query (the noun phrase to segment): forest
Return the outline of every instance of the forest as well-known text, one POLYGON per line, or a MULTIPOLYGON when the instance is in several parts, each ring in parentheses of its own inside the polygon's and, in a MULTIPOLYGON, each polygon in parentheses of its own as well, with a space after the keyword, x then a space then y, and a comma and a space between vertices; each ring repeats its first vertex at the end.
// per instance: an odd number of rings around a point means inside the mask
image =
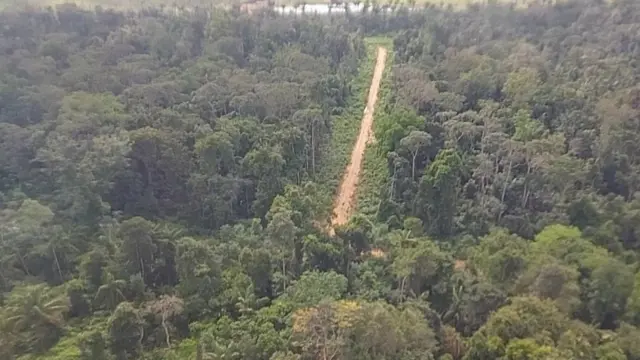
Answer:
POLYGON ((518 6, 496 2, 459 9, 441 4, 414 7, 366 2, 363 12, 282 15, 269 8, 251 12, 216 6, 173 9, 153 6, 130 10, 72 5, 8 7, 0 10, 0 360, 640 360, 640 1, 571 0, 518 6), (351 209, 344 223, 331 222, 362 134, 368 135, 351 209), (372 116, 372 134, 360 130, 367 115, 372 116), (378 100, 370 107, 374 84, 378 100))

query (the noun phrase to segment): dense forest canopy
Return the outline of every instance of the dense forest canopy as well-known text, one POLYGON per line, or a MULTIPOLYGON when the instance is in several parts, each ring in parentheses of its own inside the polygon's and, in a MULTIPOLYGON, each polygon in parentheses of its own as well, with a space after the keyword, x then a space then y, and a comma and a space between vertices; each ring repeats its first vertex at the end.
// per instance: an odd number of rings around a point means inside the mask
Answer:
POLYGON ((585 0, 522 8, 511 5, 474 5, 463 11, 435 5, 411 9, 401 4, 367 4, 363 13, 279 15, 270 8, 248 14, 238 9, 196 8, 188 10, 146 8, 127 12, 101 7, 89 10, 69 4, 46 8, 4 9, 0 19, 0 360, 62 359, 387 360, 640 360, 640 121, 640 2, 585 0), (357 210, 348 223, 329 232, 331 205, 358 132, 373 72, 377 46, 389 51, 374 118, 375 141, 368 142, 357 197, 357 210))

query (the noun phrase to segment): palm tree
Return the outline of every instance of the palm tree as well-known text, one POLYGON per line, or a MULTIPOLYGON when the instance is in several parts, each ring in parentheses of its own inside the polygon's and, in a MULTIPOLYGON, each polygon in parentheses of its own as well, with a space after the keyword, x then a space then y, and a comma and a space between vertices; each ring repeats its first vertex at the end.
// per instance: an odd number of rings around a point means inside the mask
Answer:
POLYGON ((6 319, 14 330, 21 331, 37 325, 51 325, 59 328, 64 325, 64 314, 69 310, 69 301, 64 295, 57 293, 47 286, 43 284, 19 287, 13 290, 7 302, 6 307, 9 313, 14 315, 6 319))
POLYGON ((127 284, 126 281, 119 279, 115 279, 112 274, 107 274, 103 283, 97 290, 93 303, 99 307, 103 307, 109 310, 114 310, 119 303, 126 300, 124 293, 127 284))
POLYGON ((234 344, 230 342, 225 344, 225 343, 216 339, 213 335, 209 333, 204 333, 198 341, 197 345, 197 349, 196 360, 215 360, 233 358, 235 351, 234 344))
POLYGON ((58 338, 64 325, 65 315, 69 309, 69 299, 63 294, 43 284, 15 288, 11 293, 6 305, 6 324, 10 332, 22 334, 27 345, 37 351, 45 350, 48 346, 53 345, 58 338))

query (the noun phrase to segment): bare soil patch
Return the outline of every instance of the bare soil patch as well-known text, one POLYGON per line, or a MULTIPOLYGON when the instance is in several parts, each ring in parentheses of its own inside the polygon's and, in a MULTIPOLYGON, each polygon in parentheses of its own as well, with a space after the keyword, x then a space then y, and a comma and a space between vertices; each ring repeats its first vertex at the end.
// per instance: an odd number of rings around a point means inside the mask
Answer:
POLYGON ((356 194, 366 147, 369 142, 373 140, 373 118, 379 90, 386 62, 387 50, 382 47, 378 47, 377 52, 376 62, 365 108, 358 137, 352 152, 350 162, 345 171, 338 192, 334 201, 333 213, 331 221, 331 233, 333 233, 335 227, 347 223, 352 214, 355 209, 356 201, 356 194))

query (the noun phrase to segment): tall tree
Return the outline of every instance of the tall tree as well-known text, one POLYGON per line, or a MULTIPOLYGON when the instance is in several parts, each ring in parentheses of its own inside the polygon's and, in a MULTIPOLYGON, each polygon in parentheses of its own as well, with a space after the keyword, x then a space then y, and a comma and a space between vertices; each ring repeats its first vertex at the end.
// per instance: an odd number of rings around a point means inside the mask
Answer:
POLYGON ((142 352, 142 343, 144 336, 144 322, 140 310, 136 308, 130 302, 124 302, 119 304, 116 309, 108 320, 109 346, 116 359, 120 360, 135 359, 142 352))
POLYGON ((414 205, 414 212, 423 219, 429 232, 439 236, 445 236, 453 233, 455 225, 454 221, 458 208, 459 191, 460 177, 464 174, 464 169, 462 161, 458 153, 451 149, 447 149, 440 152, 434 160, 426 170, 420 182, 420 189, 414 205), (424 209, 424 212, 417 210, 424 209))
POLYGON ((11 292, 11 296, 7 299, 4 311, 6 318, 5 326, 7 326, 9 331, 23 338, 23 346, 27 346, 32 351, 41 352, 52 346, 62 334, 65 323, 65 316, 69 309, 69 300, 65 295, 60 293, 55 289, 50 288, 45 285, 32 285, 16 288, 11 292))
POLYGON ((158 299, 147 304, 149 310, 159 316, 161 320, 161 325, 164 331, 165 339, 168 348, 171 348, 170 331, 170 320, 175 316, 179 315, 183 310, 183 300, 178 297, 171 295, 161 295, 158 299))
POLYGON ((410 134, 400 140, 400 147, 405 149, 410 152, 411 156, 412 172, 412 179, 416 180, 415 179, 416 164, 416 160, 418 156, 420 151, 424 148, 429 146, 431 142, 431 137, 428 133, 421 131, 412 131, 410 134))

